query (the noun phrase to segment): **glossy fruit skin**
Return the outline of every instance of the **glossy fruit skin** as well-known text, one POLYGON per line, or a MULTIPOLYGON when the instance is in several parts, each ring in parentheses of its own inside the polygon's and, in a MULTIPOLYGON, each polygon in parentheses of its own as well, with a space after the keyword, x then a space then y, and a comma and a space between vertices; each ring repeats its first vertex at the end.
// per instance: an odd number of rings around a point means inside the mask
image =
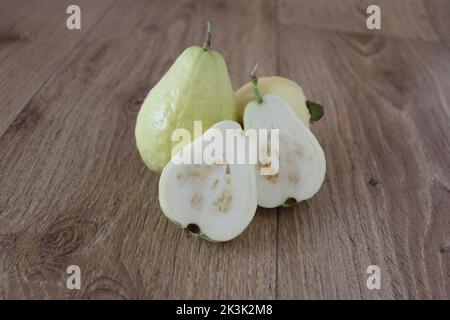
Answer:
POLYGON ((217 52, 195 46, 186 49, 178 58, 162 78, 151 90, 147 96, 138 114, 135 133, 137 147, 144 162, 152 171, 161 172, 165 165, 170 161, 172 148, 178 142, 172 142, 171 137, 173 130, 179 128, 187 129, 194 140, 194 120, 202 121, 203 132, 220 120, 237 120, 237 109, 231 83, 223 57, 217 52))
MULTIPOLYGON (((281 97, 288 102, 296 114, 309 129, 310 125, 310 114, 306 104, 307 100, 301 87, 296 83, 286 78, 275 76, 271 76, 265 77, 258 78, 258 87, 261 95, 265 95, 267 93, 272 93, 281 97)), ((254 100, 251 81, 242 87, 235 93, 239 114, 239 121, 242 125, 244 110, 248 103, 254 100)))

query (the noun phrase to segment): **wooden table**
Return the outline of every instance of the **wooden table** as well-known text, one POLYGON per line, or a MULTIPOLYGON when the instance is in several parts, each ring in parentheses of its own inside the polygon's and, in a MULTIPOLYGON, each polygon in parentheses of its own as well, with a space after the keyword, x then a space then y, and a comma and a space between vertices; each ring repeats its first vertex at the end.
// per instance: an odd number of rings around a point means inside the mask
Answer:
POLYGON ((312 0, 152 1, 76 0, 81 9, 82 30, 66 29, 66 8, 73 0, 3 1, 0 5, 0 298, 168 298, 367 299, 450 298, 450 19, 450 0, 344 1, 312 0), (224 54, 235 90, 247 81, 250 68, 258 61, 260 75, 281 75, 301 83, 308 97, 325 104, 326 117, 312 127, 328 158, 326 180, 317 196, 293 208, 268 210, 260 208, 249 228, 237 239, 220 245, 190 238, 162 215, 158 202, 158 175, 146 169, 135 147, 134 130, 136 116, 143 99, 184 48, 203 42, 206 19, 216 22, 211 46, 224 54), (373 2, 382 6, 382 30, 366 29, 366 7, 373 2), (68 265, 79 265, 81 272, 81 290, 69 290, 66 285, 68 265), (381 268, 381 290, 369 290, 366 285, 370 264, 381 268))

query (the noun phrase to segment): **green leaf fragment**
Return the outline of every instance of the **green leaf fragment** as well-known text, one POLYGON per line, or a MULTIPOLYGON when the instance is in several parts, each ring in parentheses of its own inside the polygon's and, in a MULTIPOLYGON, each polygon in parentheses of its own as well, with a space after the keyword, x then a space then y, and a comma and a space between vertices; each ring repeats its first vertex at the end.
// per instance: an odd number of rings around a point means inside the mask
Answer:
POLYGON ((311 122, 314 122, 319 120, 323 117, 324 113, 323 106, 317 103, 309 101, 306 102, 306 103, 310 113, 311 117, 311 122))

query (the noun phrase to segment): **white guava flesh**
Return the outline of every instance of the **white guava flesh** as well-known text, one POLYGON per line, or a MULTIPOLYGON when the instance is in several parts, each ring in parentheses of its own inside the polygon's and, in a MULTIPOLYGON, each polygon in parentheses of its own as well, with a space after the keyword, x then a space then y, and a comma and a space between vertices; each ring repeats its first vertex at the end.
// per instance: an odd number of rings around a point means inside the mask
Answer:
MULTIPOLYGON (((311 198, 319 189, 324 179, 326 168, 326 162, 323 150, 315 137, 305 124, 299 119, 286 101, 277 95, 266 93, 261 103, 254 101, 247 105, 244 115, 244 129, 279 129, 279 150, 272 150, 279 153, 279 169, 277 173, 272 175, 261 175, 260 167, 268 165, 260 162, 256 167, 258 205, 267 208, 273 208, 282 205, 290 205, 311 198)), ((260 147, 272 151, 269 138, 268 145, 260 147)))
POLYGON ((254 165, 244 164, 227 164, 226 157, 226 152, 220 154, 221 161, 210 164, 179 164, 183 152, 190 150, 193 157, 202 153, 208 143, 202 142, 202 137, 209 135, 212 129, 219 129, 223 134, 223 146, 226 138, 225 129, 231 129, 239 131, 239 139, 244 139, 241 127, 236 121, 223 121, 216 124, 200 137, 176 154, 164 169, 161 175, 159 185, 159 197, 160 205, 165 215, 173 222, 185 229, 189 233, 197 235, 210 241, 228 241, 242 233, 249 224, 254 216, 257 205, 256 185, 254 165))

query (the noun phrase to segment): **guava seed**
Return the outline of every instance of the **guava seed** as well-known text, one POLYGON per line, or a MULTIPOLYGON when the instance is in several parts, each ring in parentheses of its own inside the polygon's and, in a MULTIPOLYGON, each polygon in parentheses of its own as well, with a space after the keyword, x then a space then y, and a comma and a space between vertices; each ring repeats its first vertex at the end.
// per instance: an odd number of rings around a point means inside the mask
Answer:
POLYGON ((202 201, 203 200, 201 195, 199 193, 195 193, 191 200, 191 204, 195 209, 199 210, 201 209, 202 201))

